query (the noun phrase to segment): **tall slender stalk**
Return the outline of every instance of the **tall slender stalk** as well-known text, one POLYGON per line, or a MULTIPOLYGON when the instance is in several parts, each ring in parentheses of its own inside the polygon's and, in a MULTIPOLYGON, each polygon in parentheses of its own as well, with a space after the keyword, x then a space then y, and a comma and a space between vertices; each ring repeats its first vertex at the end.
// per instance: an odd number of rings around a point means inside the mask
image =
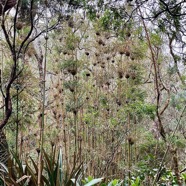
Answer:
POLYGON ((46 27, 45 44, 45 55, 43 71, 42 90, 43 88, 42 93, 42 116, 40 132, 40 142, 39 146, 40 150, 39 156, 38 167, 38 186, 42 185, 41 184, 42 167, 43 152, 44 138, 44 131, 45 119, 44 115, 45 117, 45 106, 46 94, 45 90, 46 84, 46 72, 47 60, 48 44, 48 19, 46 15, 46 27))
MULTIPOLYGON (((20 136, 20 140, 19 153, 19 158, 21 159, 22 158, 23 148, 23 129, 22 131, 23 124, 21 121, 20 124, 21 131, 19 132, 21 132, 20 136)), ((23 107, 22 105, 21 112, 22 118, 23 116, 23 107)))
MULTIPOLYGON (((75 91, 73 93, 73 100, 74 104, 73 102, 74 106, 73 118, 74 122, 73 120, 74 124, 74 143, 75 147, 73 148, 75 148, 74 153, 74 167, 75 167, 78 154, 78 122, 77 124, 78 113, 76 109, 78 108, 76 108, 77 102, 77 90, 75 86, 75 91)), ((77 80, 76 79, 73 75, 73 81, 77 80)))
POLYGON ((19 129, 19 93, 18 95, 19 91, 18 78, 17 79, 17 85, 16 89, 17 93, 16 98, 16 154, 18 158, 18 143, 19 129))
POLYGON ((128 137, 129 135, 128 140, 128 172, 129 182, 129 186, 132 184, 130 184, 131 176, 131 144, 129 138, 131 138, 130 135, 130 129, 131 131, 130 127, 131 123, 130 125, 130 113, 128 113, 128 135, 129 133, 128 137))

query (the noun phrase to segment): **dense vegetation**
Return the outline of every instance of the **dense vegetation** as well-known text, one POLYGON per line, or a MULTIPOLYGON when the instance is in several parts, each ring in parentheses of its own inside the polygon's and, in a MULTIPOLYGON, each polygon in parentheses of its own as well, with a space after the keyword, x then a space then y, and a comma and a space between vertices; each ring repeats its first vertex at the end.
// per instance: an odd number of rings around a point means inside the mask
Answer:
POLYGON ((92 185, 97 184, 113 186, 126 185, 135 186, 176 185, 181 186, 186 184, 186 163, 185 159, 186 151, 186 127, 184 123, 186 104, 185 64, 186 60, 185 51, 185 1, 159 0, 134 1, 114 0, 106 1, 72 0, 68 1, 56 0, 47 1, 29 0, 19 0, 15 3, 8 1, 0 1, 1 23, 0 44, 0 88, 1 92, 0 113, 0 185, 31 186, 92 185))

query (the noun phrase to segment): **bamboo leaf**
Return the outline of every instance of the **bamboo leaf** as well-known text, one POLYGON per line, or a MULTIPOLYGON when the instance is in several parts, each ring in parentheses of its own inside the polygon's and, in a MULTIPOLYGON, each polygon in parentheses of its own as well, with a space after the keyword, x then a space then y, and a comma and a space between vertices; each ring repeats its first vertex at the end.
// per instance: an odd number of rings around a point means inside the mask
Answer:
POLYGON ((8 173, 9 172, 7 166, 6 168, 6 164, 5 166, 4 164, 0 162, 0 166, 2 167, 0 170, 0 172, 8 173))
POLYGON ((20 174, 20 177, 24 174, 23 171, 22 163, 19 158, 16 154, 12 152, 12 155, 18 166, 18 168, 17 169, 20 174))
POLYGON ((30 158, 31 160, 36 172, 37 175, 38 172, 38 167, 32 158, 31 156, 30 158))
POLYGON ((16 177, 14 171, 14 167, 12 159, 9 159, 8 162, 8 170, 9 168, 8 174, 10 178, 11 178, 11 177, 16 179, 16 177))
POLYGON ((27 162, 26 163, 26 169, 29 175, 31 175, 31 179, 36 186, 37 184, 37 177, 30 167, 29 166, 27 162))
POLYGON ((44 183, 46 183, 47 186, 51 186, 48 179, 46 177, 42 175, 41 177, 41 181, 42 179, 44 183))
POLYGON ((52 169, 54 169, 55 161, 56 148, 56 146, 54 146, 54 149, 52 153, 53 153, 51 159, 52 157, 52 165, 53 165, 52 169))
POLYGON ((83 186, 91 186, 101 182, 104 178, 96 178, 98 179, 94 179, 92 180, 88 183, 83 186))
MULTIPOLYGON (((82 164, 82 163, 75 169, 74 167, 72 170, 68 180, 67 181, 65 185, 68 186, 70 186, 72 181, 71 179, 72 179, 76 176, 78 172, 81 172, 82 168, 81 170, 82 164)), ((77 180, 77 179, 76 178, 76 180, 77 180)))
POLYGON ((43 150, 43 152, 46 164, 47 167, 46 167, 49 173, 50 171, 50 174, 52 170, 51 163, 50 159, 47 153, 43 150))
POLYGON ((71 180, 75 185, 76 186, 80 186, 80 185, 76 179, 74 178, 71 179, 71 180))

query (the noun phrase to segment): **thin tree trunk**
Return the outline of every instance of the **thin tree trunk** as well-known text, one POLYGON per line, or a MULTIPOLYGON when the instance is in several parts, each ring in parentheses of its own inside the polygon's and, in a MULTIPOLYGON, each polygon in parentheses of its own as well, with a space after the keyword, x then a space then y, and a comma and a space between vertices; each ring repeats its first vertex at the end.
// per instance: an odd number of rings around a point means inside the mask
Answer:
POLYGON ((6 138, 4 131, 1 129, 0 130, 0 162, 6 165, 7 165, 8 160, 10 155, 9 152, 8 144, 6 138))

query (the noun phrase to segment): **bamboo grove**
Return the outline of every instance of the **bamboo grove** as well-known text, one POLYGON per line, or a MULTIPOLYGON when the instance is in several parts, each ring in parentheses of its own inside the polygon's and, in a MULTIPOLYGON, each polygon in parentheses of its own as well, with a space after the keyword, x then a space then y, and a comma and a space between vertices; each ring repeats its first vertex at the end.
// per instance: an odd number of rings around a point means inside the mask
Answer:
MULTIPOLYGON (((11 12, 3 13, 1 20, 0 60, 1 70, 1 117, 3 121, 0 125, 1 131, 1 142, 5 141, 5 145, 0 145, 0 162, 17 167, 12 159, 15 159, 18 165, 26 165, 27 174, 20 168, 14 176, 11 170, 8 177, 3 174, 2 179, 7 184, 28 185, 62 185, 56 182, 52 184, 47 183, 47 171, 51 171, 52 176, 53 164, 47 163, 58 158, 58 163, 62 162, 62 169, 63 179, 58 175, 56 179, 63 180, 63 185, 68 185, 71 178, 82 172, 82 180, 89 176, 96 178, 103 177, 105 182, 116 179, 124 180, 123 185, 135 185, 140 178, 139 185, 166 185, 173 184, 182 185, 186 180, 184 171, 185 165, 185 133, 186 129, 184 125, 185 109, 185 82, 184 49, 175 49, 180 45, 175 43, 177 36, 168 31, 163 30, 163 25, 157 27, 144 18, 144 7, 136 1, 136 7, 134 15, 130 14, 126 20, 119 18, 108 9, 103 11, 91 12, 90 6, 86 9, 76 7, 67 14, 62 15, 57 11, 62 11, 63 3, 56 1, 56 10, 50 3, 41 1, 36 10, 36 3, 27 4, 31 13, 27 15, 24 1, 17 1, 15 18, 11 18, 11 12), (3 158, 3 150, 7 150, 7 162, 3 158), (11 114, 7 116, 9 109, 11 114)), ((130 2, 123 2, 127 11, 131 13, 130 2)))

